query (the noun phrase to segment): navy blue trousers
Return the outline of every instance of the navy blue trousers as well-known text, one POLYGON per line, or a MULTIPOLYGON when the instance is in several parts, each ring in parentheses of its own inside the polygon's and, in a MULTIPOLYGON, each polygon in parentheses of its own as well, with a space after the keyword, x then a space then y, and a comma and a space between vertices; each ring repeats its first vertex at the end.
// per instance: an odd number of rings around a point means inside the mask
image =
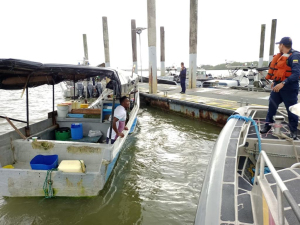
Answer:
POLYGON ((180 78, 181 88, 182 88, 182 92, 185 93, 186 89, 186 82, 185 84, 186 78, 180 78))
POLYGON ((270 95, 269 102, 269 107, 266 119, 266 123, 267 122, 273 123, 273 116, 275 115, 279 105, 283 102, 285 106, 288 113, 289 125, 290 131, 293 132, 297 130, 298 122, 298 116, 290 112, 289 109, 290 106, 298 103, 298 91, 297 89, 291 90, 282 90, 282 89, 278 92, 276 92, 272 91, 270 95))

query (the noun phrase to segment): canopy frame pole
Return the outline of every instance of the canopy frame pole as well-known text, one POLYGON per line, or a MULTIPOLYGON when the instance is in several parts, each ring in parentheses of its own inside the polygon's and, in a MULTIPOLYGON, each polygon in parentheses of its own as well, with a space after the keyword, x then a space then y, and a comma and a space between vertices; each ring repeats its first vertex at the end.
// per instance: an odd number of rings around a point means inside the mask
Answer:
POLYGON ((55 81, 53 77, 52 78, 53 82, 52 87, 53 87, 52 92, 53 90, 52 95, 53 106, 52 117, 51 115, 52 119, 52 123, 53 125, 57 125, 56 122, 56 117, 54 112, 55 108, 55 81))
POLYGON ((55 98, 55 87, 54 86, 55 84, 53 79, 53 86, 52 84, 53 88, 53 93, 52 94, 53 100, 52 98, 53 102, 53 110, 52 113, 53 111, 53 115, 54 117, 54 112, 55 98))
POLYGON ((23 123, 27 123, 27 121, 26 121, 15 119, 8 117, 4 116, 0 116, 0 118, 6 119, 7 118, 12 121, 20 122, 23 123))
POLYGON ((113 97, 112 112, 110 124, 109 140, 109 144, 111 144, 111 140, 112 142, 111 138, 113 126, 114 115, 115 105, 116 92, 115 87, 115 81, 112 80, 113 84, 113 97))
POLYGON ((27 126, 25 128, 25 132, 27 137, 30 136, 29 120, 29 95, 28 86, 26 83, 26 115, 27 121, 26 119, 27 123, 27 126))
POLYGON ((73 81, 74 83, 74 101, 75 99, 75 73, 74 75, 73 81))
POLYGON ((7 121, 15 130, 20 136, 21 137, 25 140, 26 138, 20 131, 20 130, 16 128, 14 124, 12 123, 8 117, 5 117, 5 118, 7 121))

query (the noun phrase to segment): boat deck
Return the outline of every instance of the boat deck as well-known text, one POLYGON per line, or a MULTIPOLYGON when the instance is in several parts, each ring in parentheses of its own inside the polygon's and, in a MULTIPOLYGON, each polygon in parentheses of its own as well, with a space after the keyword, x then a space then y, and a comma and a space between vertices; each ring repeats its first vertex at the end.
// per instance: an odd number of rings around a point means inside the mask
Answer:
MULTIPOLYGON (((298 205, 300 204, 300 169, 296 168, 292 169, 293 168, 287 168, 279 171, 277 172, 287 187, 293 197, 298 205)), ((288 224, 293 225, 300 225, 300 224, 295 215, 293 211, 285 198, 283 198, 284 210, 284 214, 288 224)), ((277 198, 276 182, 271 173, 265 176, 273 192, 275 198, 277 198)))
MULTIPOLYGON (((268 133, 260 135, 262 139, 279 139, 279 138, 273 135, 272 128, 268 133)), ((288 125, 286 122, 283 122, 280 131, 284 134, 288 136, 289 136, 290 132, 288 125)), ((248 136, 246 137, 251 138, 257 138, 257 133, 256 135, 255 127, 251 124, 249 129, 248 136)), ((259 120, 259 122, 258 122, 260 126, 259 130, 263 129, 265 122, 265 120, 259 120)), ((300 138, 299 129, 298 131, 298 138, 300 138)))

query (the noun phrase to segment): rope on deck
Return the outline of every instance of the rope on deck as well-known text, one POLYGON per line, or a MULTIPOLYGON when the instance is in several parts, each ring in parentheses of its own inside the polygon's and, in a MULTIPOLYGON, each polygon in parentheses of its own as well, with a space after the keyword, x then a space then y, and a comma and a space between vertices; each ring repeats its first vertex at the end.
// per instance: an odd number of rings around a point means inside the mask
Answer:
POLYGON ((233 119, 244 120, 246 122, 250 122, 248 121, 252 122, 253 126, 254 124, 255 129, 258 139, 259 154, 261 151, 261 140, 260 133, 259 133, 256 121, 251 118, 252 117, 247 117, 239 115, 231 115, 228 119, 227 121, 231 120, 229 119, 233 119))

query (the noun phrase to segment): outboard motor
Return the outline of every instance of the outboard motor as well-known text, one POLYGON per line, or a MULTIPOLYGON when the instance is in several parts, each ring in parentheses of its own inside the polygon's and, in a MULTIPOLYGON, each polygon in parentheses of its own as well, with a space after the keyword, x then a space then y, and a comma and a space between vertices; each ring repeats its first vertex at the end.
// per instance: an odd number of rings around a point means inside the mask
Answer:
POLYGON ((87 90, 87 97, 90 98, 94 95, 92 95, 93 93, 93 85, 89 82, 88 81, 87 90))
POLYGON ((96 87, 96 89, 99 97, 102 93, 102 86, 101 82, 97 82, 96 87))
POLYGON ((93 86, 93 96, 95 99, 98 95, 97 88, 96 86, 93 86))
POLYGON ((249 71, 248 75, 247 76, 249 80, 249 85, 253 85, 254 79, 254 72, 253 71, 249 71))
POLYGON ((83 96, 84 88, 83 84, 81 83, 83 82, 78 82, 77 85, 78 92, 78 96, 79 98, 83 96))

